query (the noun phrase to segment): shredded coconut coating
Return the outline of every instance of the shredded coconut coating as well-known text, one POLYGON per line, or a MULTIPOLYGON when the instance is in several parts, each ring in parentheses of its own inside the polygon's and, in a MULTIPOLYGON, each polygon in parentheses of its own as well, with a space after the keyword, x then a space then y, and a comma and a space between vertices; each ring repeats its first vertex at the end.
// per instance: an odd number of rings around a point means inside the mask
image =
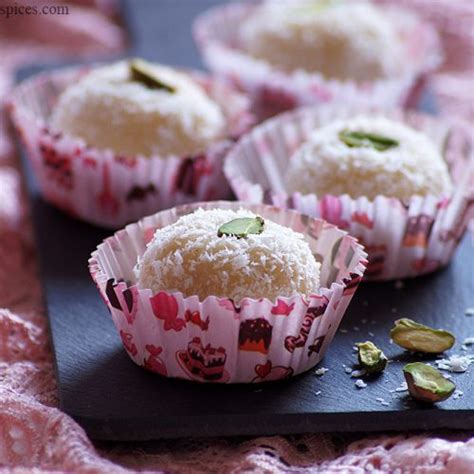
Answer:
POLYGON ((365 196, 371 200, 380 195, 407 200, 414 195, 424 196, 431 194, 438 196, 450 194, 452 185, 447 166, 435 144, 425 135, 398 122, 382 117, 367 117, 361 116, 346 120, 338 120, 314 131, 310 139, 299 148, 290 159, 290 164, 286 179, 287 192, 313 193, 319 196, 327 194, 339 195, 347 194, 354 198, 365 196), (399 141, 399 146, 382 151, 367 147, 349 147, 339 139, 339 133, 346 129, 353 131, 380 135, 399 141))
POLYGON ((403 64, 402 41, 392 23, 380 9, 366 2, 331 2, 319 0, 300 0, 289 2, 272 1, 264 4, 242 25, 241 38, 244 48, 251 55, 286 71, 292 71, 300 69, 310 72, 318 72, 330 79, 363 81, 399 75, 403 64))
POLYGON ((152 66, 160 80, 176 88, 175 92, 171 93, 165 90, 148 88, 140 82, 131 82, 127 62, 123 61, 94 70, 76 83, 69 86, 61 95, 51 117, 51 124, 53 128, 84 140, 88 145, 101 149, 110 149, 119 154, 151 156, 187 156, 199 153, 224 135, 226 122, 222 112, 219 107, 196 82, 184 74, 165 66, 153 64, 152 66))
POLYGON ((193 213, 182 217, 176 222, 157 231, 136 268, 139 288, 149 288, 155 293, 162 291, 180 291, 186 296, 197 295, 202 300, 211 295, 232 298, 237 304, 243 297, 275 299, 279 296, 290 296, 297 293, 309 294, 319 288, 319 276, 320 264, 316 261, 304 236, 287 227, 282 226, 265 219, 264 231, 260 234, 250 234, 245 238, 238 238, 231 236, 218 237, 218 228, 223 224, 239 217, 256 217, 253 213, 243 209, 236 211, 218 209, 210 210, 199 209, 193 213))

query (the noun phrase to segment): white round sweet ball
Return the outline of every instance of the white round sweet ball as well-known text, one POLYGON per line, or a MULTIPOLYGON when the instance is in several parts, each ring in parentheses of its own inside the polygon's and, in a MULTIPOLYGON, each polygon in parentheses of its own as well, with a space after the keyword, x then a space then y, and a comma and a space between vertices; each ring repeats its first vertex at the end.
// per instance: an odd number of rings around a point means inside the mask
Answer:
POLYGON ((310 72, 319 72, 326 78, 330 79, 362 81, 400 75, 403 58, 401 40, 392 23, 379 8, 363 1, 351 2, 344 2, 317 0, 299 0, 290 2, 273 1, 265 3, 243 23, 241 30, 241 39, 244 49, 253 56, 263 60, 282 70, 292 71, 301 69, 310 72))
POLYGON ((110 149, 119 154, 130 156, 141 155, 148 157, 157 155, 165 157, 169 155, 186 156, 193 155, 201 152, 225 134, 226 121, 219 107, 196 82, 186 75, 171 68, 155 64, 145 63, 147 68, 165 84, 172 87, 173 91, 162 88, 151 88, 142 82, 132 79, 129 62, 123 61, 118 63, 95 69, 77 82, 69 86, 61 95, 51 117, 51 125, 55 129, 82 139, 89 145, 101 149, 110 149))
POLYGON ((396 121, 380 116, 361 116, 353 118, 335 121, 313 132, 309 140, 300 146, 290 159, 289 169, 286 178, 287 192, 313 193, 319 196, 326 194, 338 195, 347 194, 354 198, 362 196, 373 199, 378 195, 382 195, 407 200, 414 195, 445 195, 451 192, 452 184, 447 166, 435 144, 424 134, 396 121))
POLYGON ((290 296, 297 293, 309 294, 319 288, 319 275, 320 267, 303 235, 267 219, 264 220, 263 232, 256 234, 251 233, 241 238, 231 235, 218 235, 218 230, 223 224, 242 217, 257 217, 251 212, 243 209, 236 211, 219 209, 207 210, 198 209, 194 213, 183 216, 173 224, 157 230, 136 268, 139 288, 150 288, 155 293, 162 291, 181 291, 185 296, 198 295, 201 300, 210 295, 232 298, 236 304, 244 297, 275 299, 279 296, 290 296))

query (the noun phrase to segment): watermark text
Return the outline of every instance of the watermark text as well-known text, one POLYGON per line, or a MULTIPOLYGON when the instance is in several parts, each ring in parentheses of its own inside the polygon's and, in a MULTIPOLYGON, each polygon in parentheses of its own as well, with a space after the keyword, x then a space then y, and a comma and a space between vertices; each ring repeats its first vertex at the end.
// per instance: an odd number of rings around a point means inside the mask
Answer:
POLYGON ((8 5, 0 6, 0 18, 8 19, 16 16, 29 15, 69 15, 69 5, 40 5, 42 6, 15 3, 8 5))

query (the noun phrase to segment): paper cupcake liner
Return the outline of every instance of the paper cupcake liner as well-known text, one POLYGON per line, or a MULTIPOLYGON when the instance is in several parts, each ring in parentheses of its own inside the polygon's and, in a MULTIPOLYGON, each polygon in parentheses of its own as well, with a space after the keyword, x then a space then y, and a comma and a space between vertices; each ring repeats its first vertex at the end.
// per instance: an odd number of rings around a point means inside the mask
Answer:
POLYGON ((59 208, 80 219, 103 227, 116 228, 161 209, 184 203, 229 198, 230 190, 222 171, 223 158, 235 139, 251 126, 254 120, 249 111, 250 103, 241 93, 219 80, 193 72, 188 72, 222 108, 228 122, 228 137, 214 144, 202 154, 190 157, 165 157, 121 156, 109 150, 100 150, 89 147, 79 139, 57 133, 49 129, 48 119, 60 93, 68 86, 91 69, 82 67, 38 75, 22 83, 14 92, 10 105, 13 121, 26 149, 44 199, 59 208))
POLYGON ((346 118, 359 114, 380 114, 380 110, 372 109, 329 107, 313 107, 287 113, 259 125, 240 140, 227 156, 224 171, 239 200, 254 203, 268 203, 284 208, 291 208, 310 216, 322 218, 346 230, 363 244, 369 255, 369 261, 365 279, 384 280, 411 277, 431 272, 446 265, 450 260, 467 227, 469 216, 474 212, 474 171, 473 138, 469 126, 459 121, 449 122, 422 114, 401 111, 383 112, 385 116, 404 122, 428 135, 440 149, 447 163, 455 186, 453 194, 442 198, 431 196, 414 196, 407 202, 381 195, 372 200, 365 197, 354 199, 347 195, 335 196, 327 195, 318 197, 314 194, 285 194, 284 180, 289 158, 302 143, 306 141, 315 129, 337 118, 346 118))
POLYGON ((90 272, 106 303, 128 354, 136 364, 165 376, 204 382, 235 383, 262 382, 283 379, 310 369, 321 360, 330 343, 365 270, 366 255, 361 246, 345 232, 319 219, 312 219, 293 211, 286 211, 270 206, 221 201, 185 205, 155 214, 125 228, 103 242, 92 255, 89 264, 90 272), (178 218, 199 208, 210 209, 217 208, 238 210, 242 206, 266 218, 304 234, 317 260, 321 262, 321 289, 316 293, 306 296, 279 297, 274 300, 244 298, 237 307, 231 299, 209 295, 203 302, 196 296, 184 297, 182 293, 160 292, 154 295, 150 289, 138 289, 133 267, 157 229, 175 222, 178 218))
POLYGON ((410 107, 417 103, 424 84, 429 76, 441 63, 442 57, 439 39, 435 29, 412 13, 392 6, 383 7, 393 20, 405 44, 406 71, 396 77, 361 83, 349 80, 345 81, 328 80, 318 73, 309 73, 303 70, 287 73, 280 71, 264 61, 252 57, 241 48, 239 36, 240 26, 245 19, 255 11, 256 5, 240 4, 232 4, 213 8, 198 17, 194 25, 194 37, 205 62, 211 71, 228 79, 252 97, 254 108, 260 119, 267 118, 281 112, 302 106, 336 103, 357 106, 395 107, 400 106, 410 107))

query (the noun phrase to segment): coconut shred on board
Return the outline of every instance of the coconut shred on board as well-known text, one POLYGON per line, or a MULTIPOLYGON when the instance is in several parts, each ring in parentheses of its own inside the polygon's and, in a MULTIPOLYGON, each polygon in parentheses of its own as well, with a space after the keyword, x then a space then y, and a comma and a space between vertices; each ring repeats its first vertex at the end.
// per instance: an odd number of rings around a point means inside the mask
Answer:
POLYGON ((366 388, 367 386, 367 385, 362 379, 358 379, 355 383, 355 386, 360 389, 366 388))
POLYGON ((402 384, 398 387, 389 391, 392 393, 399 392, 404 392, 408 390, 408 386, 406 382, 402 382, 402 384))
POLYGON ((320 376, 322 376, 330 369, 323 367, 316 369, 314 372, 315 375, 320 376))
POLYGON ((438 369, 453 372, 461 373, 466 372, 469 367, 474 361, 474 356, 466 356, 454 355, 446 359, 442 359, 435 361, 435 363, 438 369))
POLYGON ((464 394, 465 393, 461 390, 455 390, 453 394, 453 399, 456 400, 463 396, 464 394))
POLYGON ((351 377, 353 378, 357 378, 362 377, 367 374, 365 369, 359 369, 361 370, 356 369, 358 370, 353 370, 351 373, 351 377))
POLYGON ((467 346, 474 345, 474 337, 470 337, 466 338, 463 342, 463 345, 467 346))
POLYGON ((385 399, 381 397, 377 397, 376 400, 378 402, 382 405, 385 406, 389 406, 390 404, 385 399))

